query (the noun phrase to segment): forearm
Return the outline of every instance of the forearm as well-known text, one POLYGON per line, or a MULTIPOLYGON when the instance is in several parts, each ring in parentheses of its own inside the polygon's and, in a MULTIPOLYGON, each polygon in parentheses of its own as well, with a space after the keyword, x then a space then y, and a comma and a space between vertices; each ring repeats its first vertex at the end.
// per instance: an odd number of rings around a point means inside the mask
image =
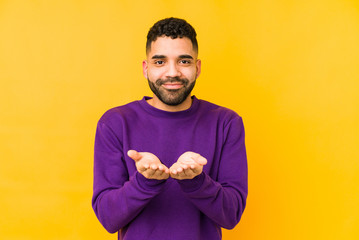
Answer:
MULTIPOLYGON (((123 186, 117 188, 105 187, 94 193, 92 204, 97 217, 106 230, 111 233, 115 233, 125 226, 137 216, 141 211, 150 201, 154 197, 162 190, 165 180, 153 180, 147 179, 137 172, 128 180, 130 181, 125 182, 123 186)), ((97 189, 101 189, 101 187, 97 187, 97 189)))
MULTIPOLYGON (((94 189, 92 201, 93 208, 97 217, 106 230, 112 233, 116 232, 135 218, 151 199, 159 193, 162 188, 163 181, 145 179, 142 175, 132 169, 129 173, 129 166, 126 164, 121 142, 119 137, 122 134, 116 134, 112 129, 105 124, 99 121, 96 133, 94 155, 94 189)), ((133 161, 133 168, 135 164, 133 161)))
POLYGON ((246 205, 247 187, 235 184, 235 186, 218 182, 214 181, 211 177, 204 173, 191 180, 177 180, 184 193, 196 207, 208 217, 220 226, 229 229, 233 228, 239 221, 246 205))

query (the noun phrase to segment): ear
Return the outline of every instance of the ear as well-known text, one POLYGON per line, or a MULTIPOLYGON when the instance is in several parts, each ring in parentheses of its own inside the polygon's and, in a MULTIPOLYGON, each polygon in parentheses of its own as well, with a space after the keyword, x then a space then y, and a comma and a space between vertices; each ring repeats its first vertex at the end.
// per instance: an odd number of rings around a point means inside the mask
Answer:
POLYGON ((142 65, 143 70, 143 74, 146 79, 148 79, 148 76, 147 78, 148 74, 147 73, 148 65, 146 60, 143 60, 142 65))
POLYGON ((199 59, 197 59, 196 65, 197 73, 196 74, 196 78, 198 78, 201 72, 201 60, 199 59))

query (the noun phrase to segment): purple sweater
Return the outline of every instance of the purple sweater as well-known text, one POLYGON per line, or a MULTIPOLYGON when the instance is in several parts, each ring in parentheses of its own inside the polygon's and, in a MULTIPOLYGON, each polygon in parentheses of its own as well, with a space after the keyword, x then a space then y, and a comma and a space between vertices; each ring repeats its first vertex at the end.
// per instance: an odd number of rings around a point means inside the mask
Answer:
POLYGON ((98 122, 95 142, 94 165, 94 189, 92 205, 97 217, 104 227, 111 233, 119 232, 119 239, 128 240, 159 239, 164 240, 214 240, 221 239, 221 227, 229 229, 234 228, 239 221, 246 205, 247 191, 247 164, 244 137, 244 129, 242 119, 233 111, 193 97, 192 107, 184 111, 176 112, 166 112, 153 107, 145 101, 150 97, 108 110, 98 122), (208 163, 204 166, 202 174, 190 180, 178 180, 170 178, 166 180, 159 180, 147 179, 141 174, 137 172, 134 161, 127 156, 127 151, 132 149, 141 152, 150 152, 156 155, 164 165, 169 168, 184 152, 191 151, 198 153, 207 159, 208 163))

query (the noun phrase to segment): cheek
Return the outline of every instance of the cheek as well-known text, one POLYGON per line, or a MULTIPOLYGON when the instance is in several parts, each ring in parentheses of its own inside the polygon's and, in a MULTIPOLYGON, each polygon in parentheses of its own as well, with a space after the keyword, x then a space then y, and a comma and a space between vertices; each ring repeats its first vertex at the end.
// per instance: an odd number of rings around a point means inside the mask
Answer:
POLYGON ((197 74, 196 67, 190 67, 192 68, 187 68, 182 71, 183 75, 190 80, 195 79, 197 74))
POLYGON ((161 78, 162 74, 162 73, 161 69, 148 69, 148 70, 147 74, 150 79, 156 79, 154 80, 161 78))

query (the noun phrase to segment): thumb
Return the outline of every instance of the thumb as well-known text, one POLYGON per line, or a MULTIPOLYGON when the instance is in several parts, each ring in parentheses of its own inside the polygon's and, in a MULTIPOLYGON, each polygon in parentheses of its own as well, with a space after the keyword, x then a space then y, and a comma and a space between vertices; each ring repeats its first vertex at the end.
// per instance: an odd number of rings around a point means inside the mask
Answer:
POLYGON ((129 150, 127 153, 128 156, 135 161, 139 161, 142 157, 142 155, 138 152, 135 150, 129 150))
POLYGON ((199 164, 203 166, 207 164, 207 159, 200 155, 196 156, 195 158, 192 158, 197 162, 195 163, 199 164))

